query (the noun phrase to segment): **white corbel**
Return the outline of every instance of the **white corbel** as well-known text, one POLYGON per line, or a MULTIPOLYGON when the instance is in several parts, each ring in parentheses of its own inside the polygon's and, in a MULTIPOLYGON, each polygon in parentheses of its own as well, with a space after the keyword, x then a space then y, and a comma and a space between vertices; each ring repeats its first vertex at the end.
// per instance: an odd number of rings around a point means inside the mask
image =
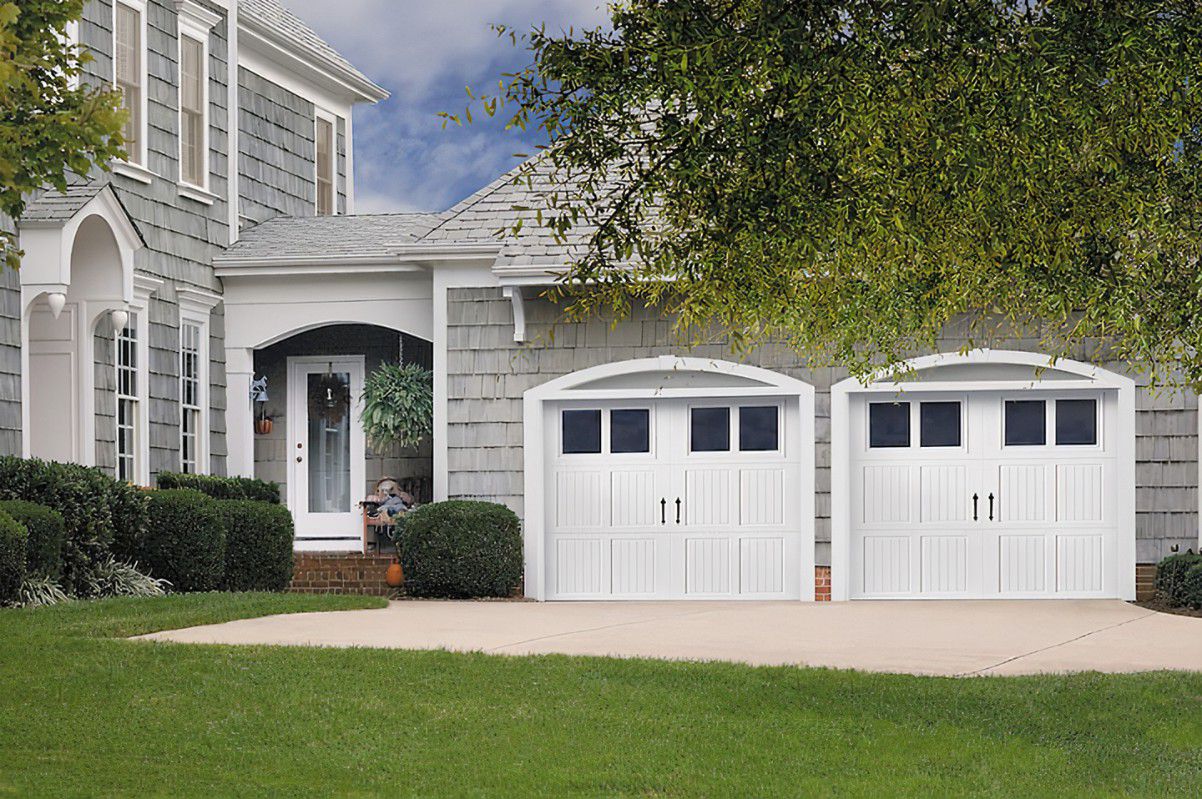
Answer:
POLYGON ((516 286, 507 286, 502 289, 503 296, 510 299, 513 307, 514 329, 513 341, 521 343, 526 341, 526 325, 524 305, 524 297, 521 288, 516 286))

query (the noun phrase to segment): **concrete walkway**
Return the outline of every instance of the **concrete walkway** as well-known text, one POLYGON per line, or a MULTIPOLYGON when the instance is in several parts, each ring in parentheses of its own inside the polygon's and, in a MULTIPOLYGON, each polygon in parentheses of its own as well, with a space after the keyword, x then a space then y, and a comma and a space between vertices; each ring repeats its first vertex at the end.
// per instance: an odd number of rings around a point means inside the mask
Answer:
POLYGON ((989 601, 802 603, 768 602, 612 602, 564 603, 399 601, 377 610, 285 615, 151 634, 144 639, 191 643, 294 645, 458 650, 510 655, 559 654, 730 661, 761 665, 791 664, 932 675, 1003 675, 1079 671, 1128 672, 1165 669, 1202 670, 1202 619, 1156 613, 1120 601, 989 601))

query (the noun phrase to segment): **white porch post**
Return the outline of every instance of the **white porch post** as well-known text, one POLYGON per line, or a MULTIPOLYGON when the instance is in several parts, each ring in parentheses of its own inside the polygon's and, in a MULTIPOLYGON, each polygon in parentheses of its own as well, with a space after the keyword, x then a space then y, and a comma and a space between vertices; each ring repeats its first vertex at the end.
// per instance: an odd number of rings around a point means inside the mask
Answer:
POLYGON ((232 348, 226 347, 227 378, 227 446, 228 450, 227 471, 230 476, 254 477, 254 423, 250 391, 253 378, 253 350, 246 348, 232 348))

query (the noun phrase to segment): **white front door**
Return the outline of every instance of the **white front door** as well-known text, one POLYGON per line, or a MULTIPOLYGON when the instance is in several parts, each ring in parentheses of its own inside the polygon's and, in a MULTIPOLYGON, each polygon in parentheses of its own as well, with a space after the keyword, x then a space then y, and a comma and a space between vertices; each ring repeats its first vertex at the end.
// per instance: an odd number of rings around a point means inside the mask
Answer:
POLYGON ((851 398, 852 597, 867 598, 1020 598, 1117 596, 1117 510, 1114 490, 1117 393, 1113 391, 1029 391, 1009 392, 866 394, 851 398))
POLYGON ((365 491, 365 446, 359 411, 359 399, 363 389, 364 361, 362 356, 306 357, 288 358, 288 381, 287 454, 289 465, 288 496, 296 528, 297 548, 339 550, 356 548, 361 540, 362 519, 359 504, 365 491))
POLYGON ((545 414, 548 473, 546 519, 549 599, 792 598, 800 597, 800 454, 795 432, 800 424, 796 403, 774 398, 738 399, 548 403, 545 414))

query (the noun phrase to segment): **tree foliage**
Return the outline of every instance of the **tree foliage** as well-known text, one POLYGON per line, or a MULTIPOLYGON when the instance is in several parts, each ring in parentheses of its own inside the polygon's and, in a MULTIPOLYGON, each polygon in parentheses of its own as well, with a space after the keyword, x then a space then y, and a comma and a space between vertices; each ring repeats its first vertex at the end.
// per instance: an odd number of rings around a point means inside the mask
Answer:
POLYGON ((588 242, 558 290, 576 315, 649 301, 675 316, 680 330, 719 329, 745 347, 771 336, 783 337, 810 358, 847 364, 857 375, 930 346, 951 321, 966 320, 973 342, 984 344, 1004 330, 1035 329, 1051 354, 1069 355, 1097 336, 1108 340, 1116 357, 1147 364, 1160 375, 1202 384, 1202 291, 1198 267, 1202 190, 1202 12, 1193 0, 1028 0, 624 0, 611 7, 612 29, 508 35, 528 47, 533 61, 478 101, 516 127, 542 129, 550 143, 519 180, 549 167, 553 182, 540 220, 566 239, 582 232, 588 242))
MULTIPOLYGON (((48 185, 65 190, 68 172, 85 176, 94 164, 102 165, 123 154, 120 132, 124 117, 116 90, 88 85, 81 80, 82 68, 90 56, 66 39, 67 25, 81 17, 84 0, 0 0, 0 215, 19 221, 29 194, 48 185)), ((7 266, 18 267, 20 255, 13 234, 0 226, 0 257, 7 266)))

